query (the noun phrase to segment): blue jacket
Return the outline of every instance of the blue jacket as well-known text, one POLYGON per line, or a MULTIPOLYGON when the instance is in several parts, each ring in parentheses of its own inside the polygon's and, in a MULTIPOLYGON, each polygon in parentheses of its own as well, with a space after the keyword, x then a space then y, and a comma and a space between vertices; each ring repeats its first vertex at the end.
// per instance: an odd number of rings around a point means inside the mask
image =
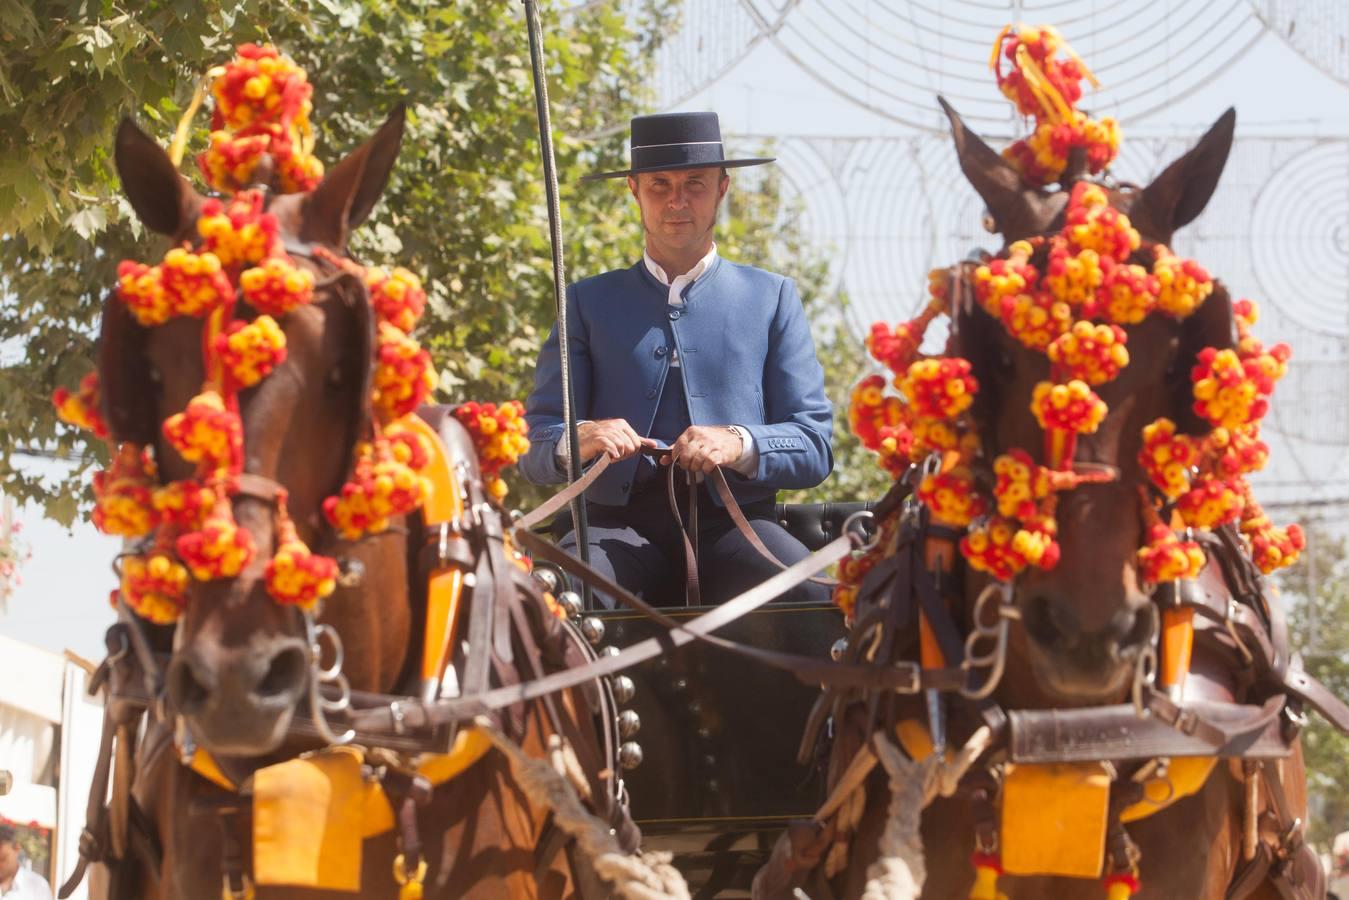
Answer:
MULTIPOLYGON (((818 484, 832 471, 832 408, 824 392, 823 373, 794 281, 750 266, 733 264, 717 256, 709 270, 686 290, 684 310, 668 306, 668 290, 647 271, 643 262, 572 284, 567 293, 571 355, 578 419, 624 418, 638 433, 648 435, 665 382, 672 371, 682 378, 693 424, 737 424, 748 429, 760 454, 757 475, 751 479, 726 471, 736 499, 743 503, 772 497, 780 489, 809 488, 818 484), (680 367, 671 368, 669 348, 677 347, 680 367)), ((565 482, 566 474, 555 453, 563 434, 559 342, 555 326, 539 355, 534 388, 525 405, 531 448, 520 461, 521 474, 536 485, 565 482)), ((587 493, 589 500, 608 505, 626 505, 638 460, 634 457, 611 466, 587 493)))

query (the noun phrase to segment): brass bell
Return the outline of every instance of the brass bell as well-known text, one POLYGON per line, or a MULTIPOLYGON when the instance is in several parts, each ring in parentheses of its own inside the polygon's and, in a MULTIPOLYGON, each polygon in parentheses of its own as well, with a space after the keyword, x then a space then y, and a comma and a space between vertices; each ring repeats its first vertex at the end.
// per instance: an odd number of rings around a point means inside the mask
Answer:
POLYGON ((625 704, 632 700, 635 694, 635 684, 629 676, 623 675, 617 675, 612 680, 612 689, 614 697, 617 703, 621 704, 625 704))
POLYGON ((589 643, 593 645, 598 644, 603 638, 605 634, 605 627, 604 623, 601 619, 592 616, 582 619, 580 626, 581 633, 589 643))
POLYGON ((559 605, 569 618, 575 619, 581 615, 583 608, 581 597, 575 591, 563 591, 557 595, 556 599, 559 605))
POLYGON ((635 736, 640 730, 641 724, 639 716, 634 710, 626 709, 620 712, 616 718, 617 729, 620 737, 626 739, 635 736))
POLYGON ((641 765, 644 757, 641 747, 637 742, 628 741, 621 744, 618 751, 618 760, 621 767, 625 770, 632 770, 641 765))
POLYGON ((842 660, 848 648, 848 639, 845 637, 841 637, 833 643, 830 649, 830 655, 831 659, 837 662, 842 660))
POLYGON ((598 652, 599 657, 609 657, 618 656, 621 652, 619 648, 612 645, 601 648, 598 652))
POLYGON ((550 568, 540 567, 535 567, 532 572, 534 578, 542 587, 546 592, 555 593, 559 586, 559 580, 556 572, 550 568))

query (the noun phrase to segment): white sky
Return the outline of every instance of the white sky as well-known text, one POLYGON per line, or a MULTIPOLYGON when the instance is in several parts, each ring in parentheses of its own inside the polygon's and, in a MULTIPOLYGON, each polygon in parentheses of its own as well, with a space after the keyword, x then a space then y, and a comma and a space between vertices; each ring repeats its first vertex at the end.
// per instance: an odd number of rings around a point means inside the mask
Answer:
MULTIPOLYGON (((1154 135, 1196 135, 1230 105, 1238 107, 1238 135, 1279 134, 1349 136, 1349 87, 1326 76, 1273 35, 1265 34, 1235 64, 1225 65, 1211 82, 1135 127, 1124 122, 1126 147, 1131 133, 1154 135)), ((115 582, 109 566, 119 542, 99 535, 88 525, 78 525, 71 534, 30 508, 20 513, 34 556, 22 571, 24 583, 10 600, 8 613, 0 616, 0 633, 56 651, 68 647, 90 658, 102 656, 102 631, 114 620, 106 599, 115 582)), ((682 109, 718 109, 728 134, 898 136, 913 130, 853 104, 806 73, 772 42, 763 40, 721 79, 678 105, 682 109)), ((1349 481, 1337 475, 1338 482, 1326 486, 1327 494, 1349 494, 1349 481)), ((1076 48, 1091 62, 1090 48, 1079 43, 1076 48)), ((573 234, 585 224, 569 222, 564 225, 573 234)), ((1349 302, 1349 272, 1345 272, 1346 297, 1349 302)), ((995 91, 990 77, 986 90, 995 91)), ((1348 200, 1339 207, 1349 211, 1348 200)))

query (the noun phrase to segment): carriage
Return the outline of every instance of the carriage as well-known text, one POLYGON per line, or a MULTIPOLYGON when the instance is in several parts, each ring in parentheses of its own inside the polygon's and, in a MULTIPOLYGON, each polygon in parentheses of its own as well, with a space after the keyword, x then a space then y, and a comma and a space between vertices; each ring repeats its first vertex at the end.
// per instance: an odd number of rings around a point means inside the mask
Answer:
MULTIPOLYGON (((553 517, 603 471, 603 461, 546 504, 513 522, 492 499, 519 412, 471 403, 454 410, 426 405, 428 359, 409 334, 424 298, 408 275, 356 265, 341 248, 377 201, 401 140, 401 112, 321 180, 285 138, 308 108, 283 91, 284 125, 213 147, 203 167, 233 193, 227 203, 197 196, 159 146, 128 122, 117 135, 117 161, 132 205, 151 228, 187 242, 154 267, 129 262, 104 314, 98 381, 57 399, 65 416, 109 437, 117 461, 97 485, 102 524, 134 541, 120 562, 119 620, 95 683, 110 692, 104 739, 81 857, 110 864, 113 896, 170 895, 287 896, 291 887, 371 896, 476 895, 684 896, 687 886, 662 849, 705 897, 731 887, 771 896, 923 896, 1134 896, 1142 882, 1158 896, 1323 896, 1324 880, 1301 836, 1305 802, 1297 733, 1308 706, 1349 729, 1349 711, 1298 667, 1260 573, 1296 555, 1298 533, 1270 525, 1240 480, 1260 454, 1256 425, 1286 355, 1251 336, 1252 311, 1165 243, 1208 202, 1232 139, 1230 113, 1150 187, 1131 190, 1089 179, 1110 160, 1111 129, 1074 114, 1052 30, 1006 32, 1009 96, 1080 131, 1062 152, 1030 142, 1004 160, 947 109, 963 171, 983 196, 1008 247, 934 276, 928 309, 914 321, 873 333, 872 354, 894 372, 904 400, 865 382, 853 396, 853 425, 897 478, 879 502, 778 507, 778 519, 814 553, 725 605, 652 607, 552 545, 553 517), (785 588, 840 562, 837 607, 771 602, 785 588), (947 354, 920 356, 921 332, 940 313, 953 322, 947 354), (624 600, 620 610, 586 610, 585 584, 624 600), (1144 416, 1125 439, 1118 410, 1144 416), (310 458, 283 453, 302 434, 310 458), (206 821, 220 840, 193 840, 206 821)), ((275 52, 253 47, 215 95, 247 108, 250 77, 295 78, 275 52)))

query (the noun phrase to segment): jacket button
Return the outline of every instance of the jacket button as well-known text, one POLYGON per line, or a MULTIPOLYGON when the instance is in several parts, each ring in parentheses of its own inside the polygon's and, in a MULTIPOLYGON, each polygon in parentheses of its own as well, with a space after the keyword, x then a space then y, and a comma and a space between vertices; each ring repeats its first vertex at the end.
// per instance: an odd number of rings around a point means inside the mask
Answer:
POLYGON ((664 346, 660 346, 655 349, 654 353, 657 358, 663 357, 666 353, 668 348, 664 346))
POLYGON ((624 481, 621 486, 621 490, 626 491, 630 488, 630 482, 624 481))
POLYGON ((649 389, 646 395, 647 398, 650 399, 655 397, 657 393, 655 389, 649 389))
POLYGON ((679 309, 671 309, 669 312, 669 319, 672 321, 678 320, 682 314, 679 309))

